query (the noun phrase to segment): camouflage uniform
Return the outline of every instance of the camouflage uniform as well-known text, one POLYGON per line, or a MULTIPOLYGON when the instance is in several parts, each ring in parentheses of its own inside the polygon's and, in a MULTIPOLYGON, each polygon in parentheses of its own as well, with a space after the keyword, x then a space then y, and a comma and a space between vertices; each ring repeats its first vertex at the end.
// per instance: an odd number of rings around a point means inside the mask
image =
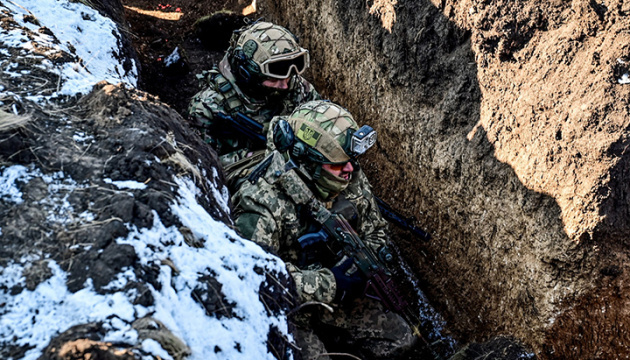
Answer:
POLYGON ((232 156, 223 156, 222 161, 225 165, 242 158, 249 151, 262 149, 255 146, 244 136, 229 129, 216 114, 221 113, 232 116, 239 112, 262 124, 265 132, 272 117, 291 113, 299 104, 312 100, 321 99, 320 95, 309 82, 299 75, 291 73, 287 90, 278 91, 271 88, 263 88, 261 84, 267 77, 260 73, 261 69, 259 65, 274 57, 282 57, 285 52, 308 52, 299 47, 292 34, 282 27, 268 23, 257 23, 244 32, 233 44, 218 66, 199 75, 200 87, 206 88, 193 96, 188 109, 189 116, 204 137, 215 149, 219 155, 232 154, 232 156), (244 84, 233 71, 235 53, 235 49, 241 51, 242 56, 252 61, 254 69, 247 68, 256 76, 244 84), (261 93, 255 97, 251 96, 254 88, 261 93))
MULTIPOLYGON (((254 185, 246 181, 232 198, 235 208, 235 222, 240 234, 279 255, 286 262, 288 270, 294 278, 301 302, 316 301, 332 304, 335 297, 336 285, 334 275, 327 267, 302 267, 300 263, 300 246, 297 241, 300 236, 313 231, 313 222, 303 215, 311 199, 299 198, 304 194, 313 192, 304 189, 305 183, 295 171, 285 172, 285 157, 276 151, 266 172, 254 185)), ((338 334, 348 346, 358 346, 362 352, 376 357, 387 358, 398 351, 409 348, 415 340, 408 324, 397 314, 384 312, 379 302, 369 299, 358 299, 349 307, 338 307, 334 314, 325 313, 319 314, 313 326, 317 334, 338 334)), ((336 208, 349 209, 339 204, 348 201, 357 215, 346 214, 358 234, 374 251, 387 242, 387 223, 379 212, 366 177, 358 168, 354 173, 349 186, 329 203, 317 202, 334 212, 336 208)), ((297 343, 307 347, 303 352, 308 356, 321 350, 321 340, 305 329, 297 343)))

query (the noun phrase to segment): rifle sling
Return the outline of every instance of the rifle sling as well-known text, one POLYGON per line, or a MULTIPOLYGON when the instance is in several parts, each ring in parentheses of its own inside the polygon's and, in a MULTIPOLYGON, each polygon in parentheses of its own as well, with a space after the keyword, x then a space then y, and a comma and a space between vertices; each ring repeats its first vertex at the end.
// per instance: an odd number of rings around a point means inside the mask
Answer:
POLYGON ((331 215, 330 211, 326 208, 322 202, 316 199, 313 193, 297 173, 296 168, 291 166, 291 162, 289 162, 283 173, 279 177, 278 182, 287 195, 291 198, 294 203, 298 205, 306 205, 313 220, 322 225, 329 219, 331 215))

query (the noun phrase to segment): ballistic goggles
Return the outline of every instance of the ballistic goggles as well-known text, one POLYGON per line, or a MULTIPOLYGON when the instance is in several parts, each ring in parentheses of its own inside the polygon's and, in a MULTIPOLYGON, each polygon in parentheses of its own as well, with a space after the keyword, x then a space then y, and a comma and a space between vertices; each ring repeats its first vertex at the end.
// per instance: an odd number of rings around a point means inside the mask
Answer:
POLYGON ((260 66, 262 74, 270 78, 285 79, 289 77, 294 70, 298 75, 303 73, 310 65, 310 59, 308 50, 300 48, 300 50, 294 53, 275 56, 263 62, 260 66))

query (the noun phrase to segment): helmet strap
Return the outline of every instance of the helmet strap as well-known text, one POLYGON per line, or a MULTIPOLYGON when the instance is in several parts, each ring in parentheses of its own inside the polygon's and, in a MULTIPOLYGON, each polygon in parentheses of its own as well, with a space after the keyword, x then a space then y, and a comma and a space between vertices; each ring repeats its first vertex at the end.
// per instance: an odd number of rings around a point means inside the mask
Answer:
POLYGON ((315 169, 312 174, 313 179, 316 181, 321 177, 321 174, 322 168, 320 164, 317 164, 319 165, 315 167, 315 169))

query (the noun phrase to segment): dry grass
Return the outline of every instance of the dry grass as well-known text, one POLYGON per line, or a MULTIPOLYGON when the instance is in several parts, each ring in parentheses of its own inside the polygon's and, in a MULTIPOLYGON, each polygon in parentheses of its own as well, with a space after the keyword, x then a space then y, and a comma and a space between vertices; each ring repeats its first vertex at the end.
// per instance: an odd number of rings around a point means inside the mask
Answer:
POLYGON ((23 126, 32 119, 28 116, 22 116, 0 110, 0 132, 1 132, 17 128, 23 126))
POLYGON ((397 0, 374 0, 374 2, 370 8, 369 13, 371 14, 375 14, 380 17, 383 27, 391 33, 392 27, 396 20, 396 16, 395 5, 397 4, 397 0))
POLYGON ((197 184, 201 184, 202 176, 198 168, 192 164, 189 160, 180 149, 176 149, 177 151, 163 161, 167 162, 165 163, 170 163, 175 165, 185 172, 183 173, 191 174, 197 184))

